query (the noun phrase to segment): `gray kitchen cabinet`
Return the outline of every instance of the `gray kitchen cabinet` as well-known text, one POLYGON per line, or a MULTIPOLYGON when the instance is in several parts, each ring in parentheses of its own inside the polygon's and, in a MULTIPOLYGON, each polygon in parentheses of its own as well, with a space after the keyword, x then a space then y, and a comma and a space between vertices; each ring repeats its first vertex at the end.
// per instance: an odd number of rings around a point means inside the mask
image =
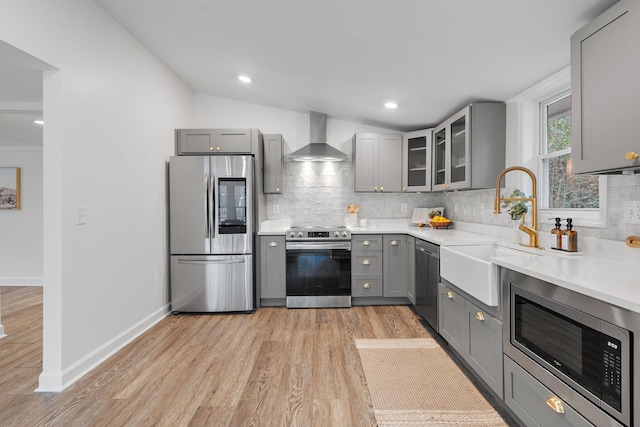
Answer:
POLYGON ((504 355, 504 367, 505 389, 504 401, 525 426, 584 427, 594 426, 571 407, 562 401, 552 392, 508 357, 504 355), (558 399, 562 404, 563 413, 558 413, 552 409, 551 405, 546 402, 553 398, 558 399))
POLYGON ((260 296, 261 300, 268 299, 281 299, 284 306, 284 301, 286 297, 286 263, 285 240, 285 236, 259 236, 259 246, 260 250, 259 257, 259 263, 260 273, 259 278, 260 296))
POLYGON ((403 154, 402 192, 424 192, 431 191, 432 143, 431 137, 433 131, 430 129, 404 133, 402 156, 403 154))
POLYGON ((359 133, 354 136, 354 192, 400 192, 402 187, 402 134, 359 133))
POLYGON ((640 170, 640 141, 637 136, 637 101, 640 97, 640 81, 637 74, 640 67, 640 3, 636 0, 622 0, 571 36, 572 151, 571 149, 572 173, 619 173, 625 170, 640 170))
POLYGON ((407 250, 406 235, 383 235, 383 242, 384 246, 383 253, 383 297, 407 297, 407 250))
POLYGON ((357 235, 352 237, 352 297, 381 297, 383 294, 383 239, 382 235, 357 235))
POLYGON ((496 177, 505 167, 506 121, 506 105, 502 103, 475 103, 466 107, 433 129, 432 172, 432 191, 439 191, 478 188, 491 188, 495 186, 496 177))
POLYGON ((465 299, 466 325, 468 328, 469 333, 465 358, 474 371, 483 379, 498 396, 502 397, 503 393, 503 373, 502 356, 503 352, 502 341, 502 322, 470 302, 465 299))
POLYGON ((502 322, 498 319, 477 306, 453 288, 440 283, 438 292, 439 333, 449 344, 469 365, 482 380, 502 399, 503 393, 502 334, 502 322))
POLYGON ((178 155, 205 154, 215 154, 222 153, 226 154, 241 153, 252 153, 251 129, 178 129, 176 132, 176 152, 178 155))
POLYGON ((468 332, 465 326, 466 320, 465 299, 458 293, 440 283, 438 286, 438 326, 440 335, 450 344, 448 345, 461 355, 465 354, 465 345, 468 336, 468 332))
POLYGON ((284 162, 284 141, 281 134, 263 134, 264 151, 263 164, 263 188, 265 194, 281 194, 283 190, 284 162))
POLYGON ((415 237, 411 236, 407 236, 407 297, 411 303, 415 306, 416 304, 416 286, 415 263, 416 259, 415 252, 415 237))

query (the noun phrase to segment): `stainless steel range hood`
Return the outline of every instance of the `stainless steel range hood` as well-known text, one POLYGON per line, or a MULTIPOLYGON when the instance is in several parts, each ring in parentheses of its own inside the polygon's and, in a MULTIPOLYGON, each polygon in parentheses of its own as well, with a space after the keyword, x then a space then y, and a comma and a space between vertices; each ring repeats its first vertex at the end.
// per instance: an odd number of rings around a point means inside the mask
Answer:
POLYGON ((291 161, 346 161, 349 157, 344 153, 326 143, 326 132, 327 114, 310 111, 310 143, 298 150, 290 154, 287 158, 291 161))

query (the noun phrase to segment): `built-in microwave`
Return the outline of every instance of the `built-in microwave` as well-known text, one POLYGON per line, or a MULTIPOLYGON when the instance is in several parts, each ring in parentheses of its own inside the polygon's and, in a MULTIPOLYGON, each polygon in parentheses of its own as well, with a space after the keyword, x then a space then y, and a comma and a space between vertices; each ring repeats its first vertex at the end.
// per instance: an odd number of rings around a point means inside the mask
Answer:
MULTIPOLYGON (((607 413, 624 425, 631 426, 633 378, 632 372, 633 334, 626 328, 593 315, 602 311, 600 307, 586 303, 575 306, 572 302, 581 302, 582 298, 577 298, 565 289, 515 273, 506 274, 508 291, 508 323, 505 335, 505 353, 531 372, 541 372, 535 365, 542 367, 574 393, 566 393, 567 399, 574 398, 574 402, 567 403, 586 406, 577 400, 589 401, 594 406, 607 413), (585 399, 575 398, 575 391, 585 399), (588 307, 594 307, 592 312, 586 312, 588 307)), ((547 381, 552 390, 555 383, 547 381)), ((587 410, 592 414, 597 411, 587 410)))

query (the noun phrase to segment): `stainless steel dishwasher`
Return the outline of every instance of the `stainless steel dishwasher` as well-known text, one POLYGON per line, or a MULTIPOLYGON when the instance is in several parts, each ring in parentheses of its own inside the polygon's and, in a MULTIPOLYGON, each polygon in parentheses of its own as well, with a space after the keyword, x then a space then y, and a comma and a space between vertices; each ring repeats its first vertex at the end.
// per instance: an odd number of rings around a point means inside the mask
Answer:
POLYGON ((415 252, 415 274, 416 302, 415 309, 423 318, 437 333, 438 329, 438 309, 437 304, 438 296, 437 292, 439 279, 439 245, 416 239, 415 252))

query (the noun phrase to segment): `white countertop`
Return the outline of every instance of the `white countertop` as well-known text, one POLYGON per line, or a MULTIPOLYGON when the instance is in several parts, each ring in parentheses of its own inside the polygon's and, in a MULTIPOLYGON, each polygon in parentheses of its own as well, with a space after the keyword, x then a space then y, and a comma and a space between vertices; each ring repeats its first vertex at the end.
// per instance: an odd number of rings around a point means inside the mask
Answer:
MULTIPOLYGON (((607 302, 640 314, 640 250, 636 249, 619 256, 611 251, 596 247, 600 244, 615 245, 616 250, 625 244, 618 242, 602 242, 598 240, 598 244, 584 244, 598 250, 598 255, 584 254, 577 256, 551 250, 540 250, 523 247, 511 243, 501 235, 487 233, 487 227, 477 226, 478 232, 454 229, 433 229, 429 227, 419 228, 415 225, 411 225, 408 220, 370 220, 370 226, 363 228, 350 228, 352 234, 405 234, 444 246, 463 245, 494 244, 527 252, 527 256, 500 256, 492 258, 492 262, 501 266, 607 302), (608 255, 615 258, 602 257, 600 253, 608 255)), ((290 226, 290 222, 283 221, 275 222, 269 221, 260 227, 259 235, 282 235, 290 226)), ((475 226, 465 228, 476 230, 475 226)))

